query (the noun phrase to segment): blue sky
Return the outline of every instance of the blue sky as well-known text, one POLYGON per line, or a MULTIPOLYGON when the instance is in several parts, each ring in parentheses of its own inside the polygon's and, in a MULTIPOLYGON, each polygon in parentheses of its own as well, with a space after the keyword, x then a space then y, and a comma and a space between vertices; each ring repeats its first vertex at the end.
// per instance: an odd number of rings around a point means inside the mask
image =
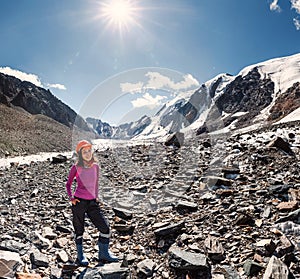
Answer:
POLYGON ((230 73, 235 75, 246 66, 276 57, 287 56, 300 52, 300 0, 144 0, 140 1, 128 0, 30 0, 24 1, 0 0, 0 65, 2 72, 9 69, 18 70, 17 75, 26 74, 22 77, 35 79, 41 86, 48 88, 59 98, 76 111, 86 116, 101 117, 111 123, 118 123, 135 107, 139 112, 132 115, 140 114, 148 109, 146 104, 152 104, 153 111, 176 94, 177 90, 185 89, 184 83, 191 89, 221 73, 230 73), (125 84, 148 84, 146 78, 137 73, 135 69, 141 69, 145 75, 150 72, 158 79, 168 77, 169 90, 165 90, 166 94, 162 94, 162 87, 156 93, 137 90, 127 93, 127 97, 122 95, 126 92, 119 89, 125 84), (94 108, 87 100, 94 95, 94 108), (125 12, 116 10, 116 5, 125 9, 125 12))

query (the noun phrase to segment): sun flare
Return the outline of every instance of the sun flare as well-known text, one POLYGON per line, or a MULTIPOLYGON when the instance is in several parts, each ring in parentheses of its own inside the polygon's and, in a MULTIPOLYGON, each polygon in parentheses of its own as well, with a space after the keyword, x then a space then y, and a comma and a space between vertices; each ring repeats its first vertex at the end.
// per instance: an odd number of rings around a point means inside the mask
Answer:
POLYGON ((132 1, 128 0, 111 0, 107 2, 102 4, 101 12, 101 16, 104 20, 106 23, 108 27, 113 27, 111 28, 117 29, 121 32, 125 29, 129 30, 129 27, 137 23, 136 19, 137 15, 137 11, 138 9, 132 1))

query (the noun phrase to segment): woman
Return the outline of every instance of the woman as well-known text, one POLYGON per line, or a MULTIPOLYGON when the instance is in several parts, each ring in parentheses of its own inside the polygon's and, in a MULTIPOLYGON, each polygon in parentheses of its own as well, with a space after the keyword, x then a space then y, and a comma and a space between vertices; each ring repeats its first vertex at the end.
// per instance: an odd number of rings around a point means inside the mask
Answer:
POLYGON ((109 250, 109 239, 111 235, 108 222, 99 206, 98 193, 99 169, 99 165, 96 163, 92 149, 92 144, 86 140, 78 141, 76 148, 76 152, 78 156, 78 162, 71 167, 66 185, 67 193, 72 204, 73 224, 75 232, 75 240, 77 251, 77 261, 80 265, 87 266, 89 263, 83 252, 83 239, 85 215, 87 215, 95 226, 99 231, 98 245, 99 249, 99 261, 110 262, 117 262, 118 260, 109 250), (74 194, 72 192, 72 183, 76 176, 77 185, 74 194))

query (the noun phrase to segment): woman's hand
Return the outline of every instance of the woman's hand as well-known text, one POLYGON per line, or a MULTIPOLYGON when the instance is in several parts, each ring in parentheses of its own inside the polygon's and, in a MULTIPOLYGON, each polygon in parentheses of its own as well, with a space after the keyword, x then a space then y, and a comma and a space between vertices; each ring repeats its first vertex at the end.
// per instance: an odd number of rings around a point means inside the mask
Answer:
POLYGON ((100 205, 98 206, 103 206, 103 202, 99 202, 101 201, 97 198, 96 199, 96 204, 100 205))
POLYGON ((72 199, 71 201, 72 205, 76 205, 77 202, 80 203, 80 200, 76 199, 72 199))

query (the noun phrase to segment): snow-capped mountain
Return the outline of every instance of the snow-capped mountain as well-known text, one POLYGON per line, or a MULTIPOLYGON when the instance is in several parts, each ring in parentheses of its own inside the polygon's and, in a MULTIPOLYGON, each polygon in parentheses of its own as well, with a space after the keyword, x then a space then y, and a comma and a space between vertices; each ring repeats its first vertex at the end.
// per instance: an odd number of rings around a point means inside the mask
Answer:
POLYGON ((98 119, 92 118, 90 117, 86 118, 86 121, 93 130, 102 138, 126 139, 129 139, 134 137, 139 134, 151 123, 151 119, 147 116, 142 116, 138 121, 122 124, 118 126, 112 126, 109 124, 98 119))
POLYGON ((300 107, 300 53, 291 56, 273 59, 246 67, 239 72, 235 77, 228 74, 221 74, 201 85, 199 89, 194 92, 183 92, 173 100, 163 106, 155 116, 151 118, 151 123, 135 138, 150 138, 167 135, 180 130, 187 133, 198 133, 209 132, 222 129, 229 130, 241 128, 254 125, 271 124, 285 117, 296 109, 300 107))
POLYGON ((292 121, 296 116, 286 117, 300 107, 300 53, 290 56, 273 59, 245 67, 235 76, 226 73, 220 74, 204 83, 195 91, 187 91, 181 92, 173 99, 167 103, 152 117, 143 117, 138 121, 114 127, 95 119, 86 119, 90 126, 103 138, 111 138, 126 139, 133 138, 137 139, 164 138, 173 133, 179 131, 192 135, 221 130, 226 131, 240 129, 246 127, 255 128, 261 125, 267 125, 279 121, 292 121))

